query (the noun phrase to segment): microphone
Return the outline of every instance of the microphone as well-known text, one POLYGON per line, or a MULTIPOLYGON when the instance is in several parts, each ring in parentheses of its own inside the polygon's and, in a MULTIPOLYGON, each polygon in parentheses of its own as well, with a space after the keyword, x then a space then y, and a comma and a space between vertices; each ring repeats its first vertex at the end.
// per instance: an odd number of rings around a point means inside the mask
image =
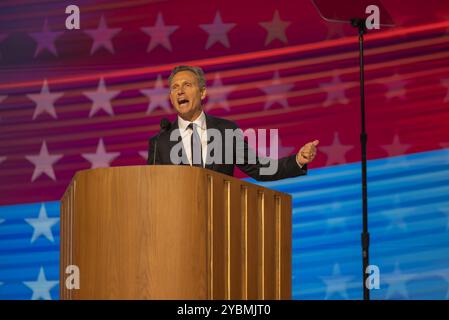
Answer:
POLYGON ((160 131, 156 137, 155 140, 155 144, 153 161, 153 165, 155 165, 155 162, 157 150, 157 145, 159 137, 163 132, 170 130, 171 126, 171 122, 166 118, 162 118, 160 122, 160 131))

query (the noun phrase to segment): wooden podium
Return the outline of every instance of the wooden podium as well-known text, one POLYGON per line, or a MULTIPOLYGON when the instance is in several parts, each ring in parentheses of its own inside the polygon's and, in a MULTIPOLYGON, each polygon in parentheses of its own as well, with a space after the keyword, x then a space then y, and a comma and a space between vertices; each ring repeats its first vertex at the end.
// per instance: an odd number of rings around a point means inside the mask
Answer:
POLYGON ((165 166, 137 166, 106 168, 81 171, 76 174, 62 198, 60 228, 60 299, 291 299, 291 196, 209 170, 187 166, 165 166), (80 273, 80 289, 67 289, 65 283, 68 276, 65 272, 68 265, 78 265, 80 273))

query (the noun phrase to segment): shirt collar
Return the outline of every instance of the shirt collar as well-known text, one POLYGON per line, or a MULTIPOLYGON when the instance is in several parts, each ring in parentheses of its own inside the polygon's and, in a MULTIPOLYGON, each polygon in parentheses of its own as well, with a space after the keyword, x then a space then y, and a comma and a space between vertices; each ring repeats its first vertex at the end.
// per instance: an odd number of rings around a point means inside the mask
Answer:
MULTIPOLYGON (((204 111, 202 111, 198 118, 195 120, 193 122, 194 123, 203 130, 206 130, 206 117, 204 111)), ((180 129, 184 131, 187 130, 188 125, 192 122, 189 121, 187 121, 183 119, 178 115, 178 125, 180 129)))

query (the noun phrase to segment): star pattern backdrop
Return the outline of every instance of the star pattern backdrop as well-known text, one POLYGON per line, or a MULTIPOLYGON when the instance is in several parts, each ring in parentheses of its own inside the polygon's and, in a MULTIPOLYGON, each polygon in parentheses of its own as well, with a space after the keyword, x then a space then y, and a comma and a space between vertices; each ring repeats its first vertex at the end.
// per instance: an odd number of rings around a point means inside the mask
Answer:
MULTIPOLYGON (((173 66, 181 64, 199 65, 205 70, 209 96, 204 107, 211 114, 236 121, 242 128, 279 128, 281 156, 293 154, 307 141, 320 139, 319 152, 307 176, 262 185, 293 194, 293 299, 358 299, 362 298, 360 237, 361 227, 361 208, 359 122, 358 46, 355 31, 351 26, 324 22, 310 1, 265 1, 262 7, 258 1, 215 1, 199 0, 189 4, 176 0, 110 1, 54 1, 23 0, 0 2, 0 299, 57 299, 59 270, 59 199, 77 170, 112 166, 145 165, 149 137, 157 132, 161 117, 175 119, 176 115, 168 99, 167 78, 173 66), (81 12, 81 30, 65 30, 65 7, 71 4, 79 5, 81 12)), ((369 206, 371 241, 371 262, 381 268, 381 288, 372 292, 373 299, 449 299, 449 66, 449 2, 428 0, 425 7, 418 1, 391 0, 384 4, 398 26, 371 32, 366 36, 366 85, 368 142, 369 206)))

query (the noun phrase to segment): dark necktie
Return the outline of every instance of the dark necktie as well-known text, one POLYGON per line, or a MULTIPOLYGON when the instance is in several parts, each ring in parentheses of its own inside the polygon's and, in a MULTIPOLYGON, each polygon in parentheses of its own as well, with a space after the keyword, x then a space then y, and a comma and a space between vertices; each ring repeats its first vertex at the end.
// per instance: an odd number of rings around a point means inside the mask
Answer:
POLYGON ((203 163, 202 150, 201 140, 197 130, 196 131, 197 124, 191 123, 190 123, 187 128, 192 130, 191 141, 190 140, 191 146, 191 154, 192 166, 194 166, 203 167, 203 163))

